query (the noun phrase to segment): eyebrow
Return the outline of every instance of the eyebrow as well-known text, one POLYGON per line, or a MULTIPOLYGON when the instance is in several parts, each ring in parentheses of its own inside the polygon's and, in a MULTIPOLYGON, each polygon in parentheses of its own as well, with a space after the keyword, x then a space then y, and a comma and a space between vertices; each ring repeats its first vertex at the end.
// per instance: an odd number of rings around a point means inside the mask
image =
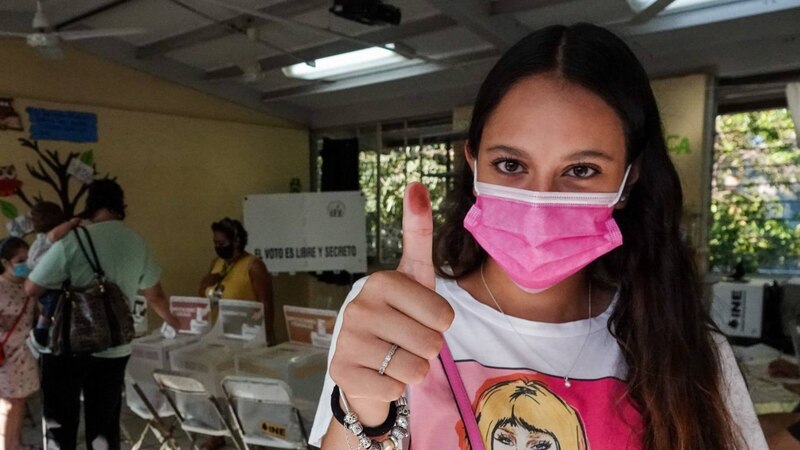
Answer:
POLYGON ((497 145, 485 149, 490 152, 501 152, 508 153, 518 158, 522 159, 526 159, 530 156, 527 153, 517 148, 504 145, 497 145))
MULTIPOLYGON (((572 161, 577 161, 585 159, 601 159, 613 162, 615 159, 605 152, 597 149, 588 149, 574 152, 564 158, 564 159, 572 161)), ((520 159, 526 159, 531 155, 517 148, 505 145, 496 145, 485 149, 489 152, 501 152, 508 153, 520 159)))
POLYGON ((614 158, 609 155, 605 152, 599 150, 592 149, 588 150, 583 150, 575 152, 567 156, 565 159, 570 160, 577 160, 588 159, 592 158, 601 159, 609 161, 614 161, 614 158))

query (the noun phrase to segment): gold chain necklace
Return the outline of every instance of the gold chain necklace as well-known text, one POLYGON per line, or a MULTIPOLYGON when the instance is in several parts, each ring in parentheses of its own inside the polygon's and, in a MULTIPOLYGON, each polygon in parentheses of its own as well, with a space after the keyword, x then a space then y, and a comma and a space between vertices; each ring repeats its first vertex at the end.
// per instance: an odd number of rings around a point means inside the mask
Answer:
MULTIPOLYGON (((480 265, 480 272, 482 283, 498 310, 503 316, 511 328, 529 350, 540 357, 554 372, 559 372, 547 359, 541 357, 529 344, 517 330, 506 313, 502 310, 493 293, 489 287, 484 275, 484 268, 485 262, 480 265)), ((571 387, 570 376, 578 361, 588 341, 588 338, 591 333, 592 307, 592 287, 590 278, 589 283, 589 306, 588 329, 580 349, 569 369, 563 377, 565 384, 567 388, 571 387)))

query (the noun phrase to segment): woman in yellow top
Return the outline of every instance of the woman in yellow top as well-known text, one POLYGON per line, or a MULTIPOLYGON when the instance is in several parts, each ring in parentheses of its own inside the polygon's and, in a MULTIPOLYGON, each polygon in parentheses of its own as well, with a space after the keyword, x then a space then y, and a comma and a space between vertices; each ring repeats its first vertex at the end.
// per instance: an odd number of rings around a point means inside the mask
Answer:
POLYGON ((274 317, 272 279, 265 264, 258 258, 245 251, 248 235, 241 222, 227 217, 212 224, 213 240, 215 251, 218 257, 213 260, 209 273, 202 278, 200 286, 199 295, 214 299, 229 299, 259 301, 263 304, 264 314, 264 323, 268 344, 275 344, 273 321, 274 317))

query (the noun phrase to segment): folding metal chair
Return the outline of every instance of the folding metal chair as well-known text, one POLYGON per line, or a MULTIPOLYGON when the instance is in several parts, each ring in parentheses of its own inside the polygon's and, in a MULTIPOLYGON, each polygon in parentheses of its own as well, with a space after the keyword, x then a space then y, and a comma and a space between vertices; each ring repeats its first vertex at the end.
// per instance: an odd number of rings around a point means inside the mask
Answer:
POLYGON ((160 390, 175 413, 182 429, 190 439, 190 447, 197 450, 196 434, 215 436, 230 437, 234 442, 237 448, 242 449, 241 444, 234 434, 233 428, 225 416, 225 410, 219 399, 213 396, 203 383, 188 373, 162 370, 154 370, 153 377, 160 390))
POLYGON ((298 410, 291 400, 291 389, 283 381, 269 378, 238 376, 227 376, 222 381, 222 388, 235 424, 234 430, 238 435, 245 449, 249 450, 251 446, 262 446, 287 449, 308 449, 308 436, 298 410))
POLYGON ((131 439, 131 450, 138 450, 142 448, 145 439, 149 433, 152 433, 159 443, 158 450, 181 450, 175 439, 176 423, 170 423, 164 415, 154 406, 146 392, 139 383, 126 373, 125 381, 126 387, 132 388, 124 390, 129 396, 132 392, 138 398, 138 402, 127 401, 128 407, 132 412, 142 419, 146 420, 146 425, 139 435, 135 442, 131 439), (140 408, 144 405, 144 410, 140 408))

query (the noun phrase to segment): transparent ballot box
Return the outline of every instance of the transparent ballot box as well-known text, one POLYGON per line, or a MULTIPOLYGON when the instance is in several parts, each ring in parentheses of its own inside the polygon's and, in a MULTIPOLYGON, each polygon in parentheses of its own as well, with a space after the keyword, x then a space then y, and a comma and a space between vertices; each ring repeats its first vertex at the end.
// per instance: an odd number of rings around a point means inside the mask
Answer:
MULTIPOLYGON (((196 342, 170 353, 170 369, 191 376, 203 385, 213 397, 223 398, 220 382, 224 377, 235 373, 235 355, 247 351, 259 348, 266 348, 265 334, 262 325, 257 325, 263 322, 262 312, 264 307, 258 302, 234 300, 220 300, 218 317, 211 331, 196 342)), ((193 410, 194 405, 178 400, 177 405, 181 414, 188 416, 201 416, 200 412, 193 410)))
POLYGON ((170 353, 170 366, 172 370, 190 374, 204 385, 209 392, 216 396, 221 396, 221 392, 217 387, 222 378, 235 372, 233 354, 245 351, 242 342, 233 340, 216 338, 207 338, 170 353))
POLYGON ((231 415, 238 424, 242 441, 249 445, 266 446, 272 448, 289 448, 293 449, 306 448, 306 431, 300 423, 298 412, 292 401, 291 389, 282 381, 268 378, 237 376, 223 378, 222 385, 231 411, 231 415))
POLYGON ((283 381, 289 387, 292 394, 292 402, 300 412, 305 424, 309 427, 313 421, 317 404, 320 398, 327 366, 327 350, 300 344, 283 343, 276 346, 249 351, 235 356, 237 375, 243 375, 268 378, 283 381))
POLYGON ((126 368, 125 388, 127 404, 132 411, 143 418, 150 418, 151 415, 139 394, 135 390, 133 383, 137 384, 146 398, 157 412, 159 416, 171 415, 172 411, 166 403, 154 382, 152 376, 154 370, 170 369, 169 356, 172 351, 189 345, 198 341, 200 336, 180 335, 173 339, 164 338, 159 332, 136 339, 132 342, 132 354, 126 368))

